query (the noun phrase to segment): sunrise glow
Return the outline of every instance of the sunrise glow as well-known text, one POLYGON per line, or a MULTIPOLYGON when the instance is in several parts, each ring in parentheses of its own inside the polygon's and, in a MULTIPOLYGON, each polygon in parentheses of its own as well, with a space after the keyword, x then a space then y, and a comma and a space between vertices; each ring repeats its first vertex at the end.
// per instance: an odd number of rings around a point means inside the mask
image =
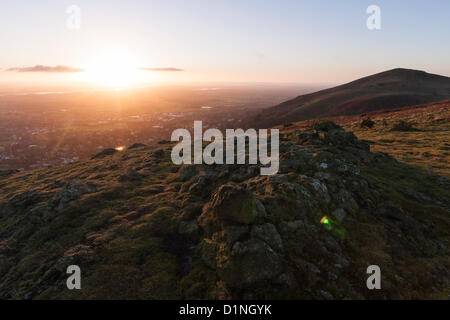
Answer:
POLYGON ((96 55, 89 63, 81 77, 82 80, 98 85, 114 88, 123 88, 130 87, 144 81, 148 81, 150 76, 149 74, 139 70, 139 66, 135 57, 129 53, 119 52, 111 49, 104 53, 96 55))

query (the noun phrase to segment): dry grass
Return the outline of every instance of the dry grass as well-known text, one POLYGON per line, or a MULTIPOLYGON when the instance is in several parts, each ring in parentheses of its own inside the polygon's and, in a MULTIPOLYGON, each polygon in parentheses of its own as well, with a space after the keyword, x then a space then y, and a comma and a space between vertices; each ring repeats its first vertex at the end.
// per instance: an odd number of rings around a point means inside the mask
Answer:
MULTIPOLYGON (((437 174, 450 178, 450 125, 450 100, 413 107, 382 112, 375 112, 362 115, 326 118, 353 132, 359 139, 368 141, 371 146, 371 151, 388 153, 399 161, 412 165, 423 167, 437 174), (400 121, 410 122, 417 131, 390 131, 400 121), (367 119, 373 120, 374 124, 373 128, 361 127, 361 123, 367 119)), ((296 122, 288 128, 279 128, 284 131, 288 131, 310 127, 314 120, 296 122)))

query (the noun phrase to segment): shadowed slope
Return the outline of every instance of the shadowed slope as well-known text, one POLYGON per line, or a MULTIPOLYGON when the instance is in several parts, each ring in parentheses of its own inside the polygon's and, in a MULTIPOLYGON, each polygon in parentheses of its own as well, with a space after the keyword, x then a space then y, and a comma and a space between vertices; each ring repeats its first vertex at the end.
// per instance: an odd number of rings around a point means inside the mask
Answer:
POLYGON ((372 75, 340 86, 301 96, 264 110, 249 121, 250 126, 261 127, 268 127, 285 123, 323 117, 342 115, 349 115, 414 105, 450 99, 450 78, 420 71, 399 68, 372 75))

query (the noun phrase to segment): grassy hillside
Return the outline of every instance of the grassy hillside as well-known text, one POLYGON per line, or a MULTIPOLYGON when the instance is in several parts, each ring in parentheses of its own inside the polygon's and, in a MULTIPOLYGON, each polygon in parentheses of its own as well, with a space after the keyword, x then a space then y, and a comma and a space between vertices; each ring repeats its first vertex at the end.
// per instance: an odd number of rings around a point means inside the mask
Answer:
MULTIPOLYGON (((423 168, 450 179, 450 170, 449 166, 450 160, 450 101, 440 102, 387 111, 381 111, 354 116, 343 116, 326 118, 342 126, 347 130, 351 131, 359 138, 369 143, 372 151, 385 152, 402 162, 423 168), (406 124, 411 127, 395 129, 399 124, 406 124), (364 125, 368 123, 372 122, 372 126, 364 125)), ((295 123, 280 129, 287 131, 297 129, 304 129, 312 125, 316 120, 295 123)))
POLYGON ((239 298, 338 299, 377 299, 448 298, 450 285, 449 265, 450 229, 450 184, 427 170, 400 162, 385 153, 369 152, 370 145, 329 122, 323 121, 302 129, 286 126, 280 138, 280 172, 273 176, 259 176, 259 165, 173 165, 170 159, 171 143, 163 143, 153 146, 135 145, 122 152, 107 150, 89 160, 26 172, 4 172, 0 177, 0 299, 38 299, 61 298, 88 299, 216 299, 239 298), (74 263, 82 269, 82 289, 70 291, 66 287, 66 267, 74 263), (366 268, 373 264, 381 266, 383 290, 366 289, 366 268))
POLYGON ((403 69, 395 69, 363 78, 340 86, 301 96, 264 110, 249 121, 250 126, 267 127, 297 121, 341 115, 351 115, 380 110, 384 110, 450 99, 450 78, 415 70, 403 69))

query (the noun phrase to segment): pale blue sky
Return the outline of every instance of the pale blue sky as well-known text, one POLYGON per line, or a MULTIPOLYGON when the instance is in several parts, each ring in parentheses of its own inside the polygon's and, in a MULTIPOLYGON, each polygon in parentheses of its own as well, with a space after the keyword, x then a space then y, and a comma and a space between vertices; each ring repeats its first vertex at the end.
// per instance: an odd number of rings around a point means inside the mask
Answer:
MULTIPOLYGON (((126 51, 139 67, 181 67, 185 72, 159 73, 155 79, 181 81, 249 81, 272 82, 345 82, 362 76, 397 67, 413 68, 450 76, 450 1, 446 0, 335 1, 265 0, 166 0, 162 1, 142 0, 1 0, 0 7, 0 68, 25 67, 36 65, 66 65, 88 69, 93 56, 102 56, 111 51, 126 51), (371 31, 366 28, 366 8, 373 3, 381 8, 382 30, 371 31), (71 3, 81 7, 81 29, 75 31, 66 29, 67 8, 71 3)), ((23 77, 27 75, 3 71, 0 76, 1 80, 23 77)), ((70 75, 44 75, 50 77, 65 77, 70 75)))

